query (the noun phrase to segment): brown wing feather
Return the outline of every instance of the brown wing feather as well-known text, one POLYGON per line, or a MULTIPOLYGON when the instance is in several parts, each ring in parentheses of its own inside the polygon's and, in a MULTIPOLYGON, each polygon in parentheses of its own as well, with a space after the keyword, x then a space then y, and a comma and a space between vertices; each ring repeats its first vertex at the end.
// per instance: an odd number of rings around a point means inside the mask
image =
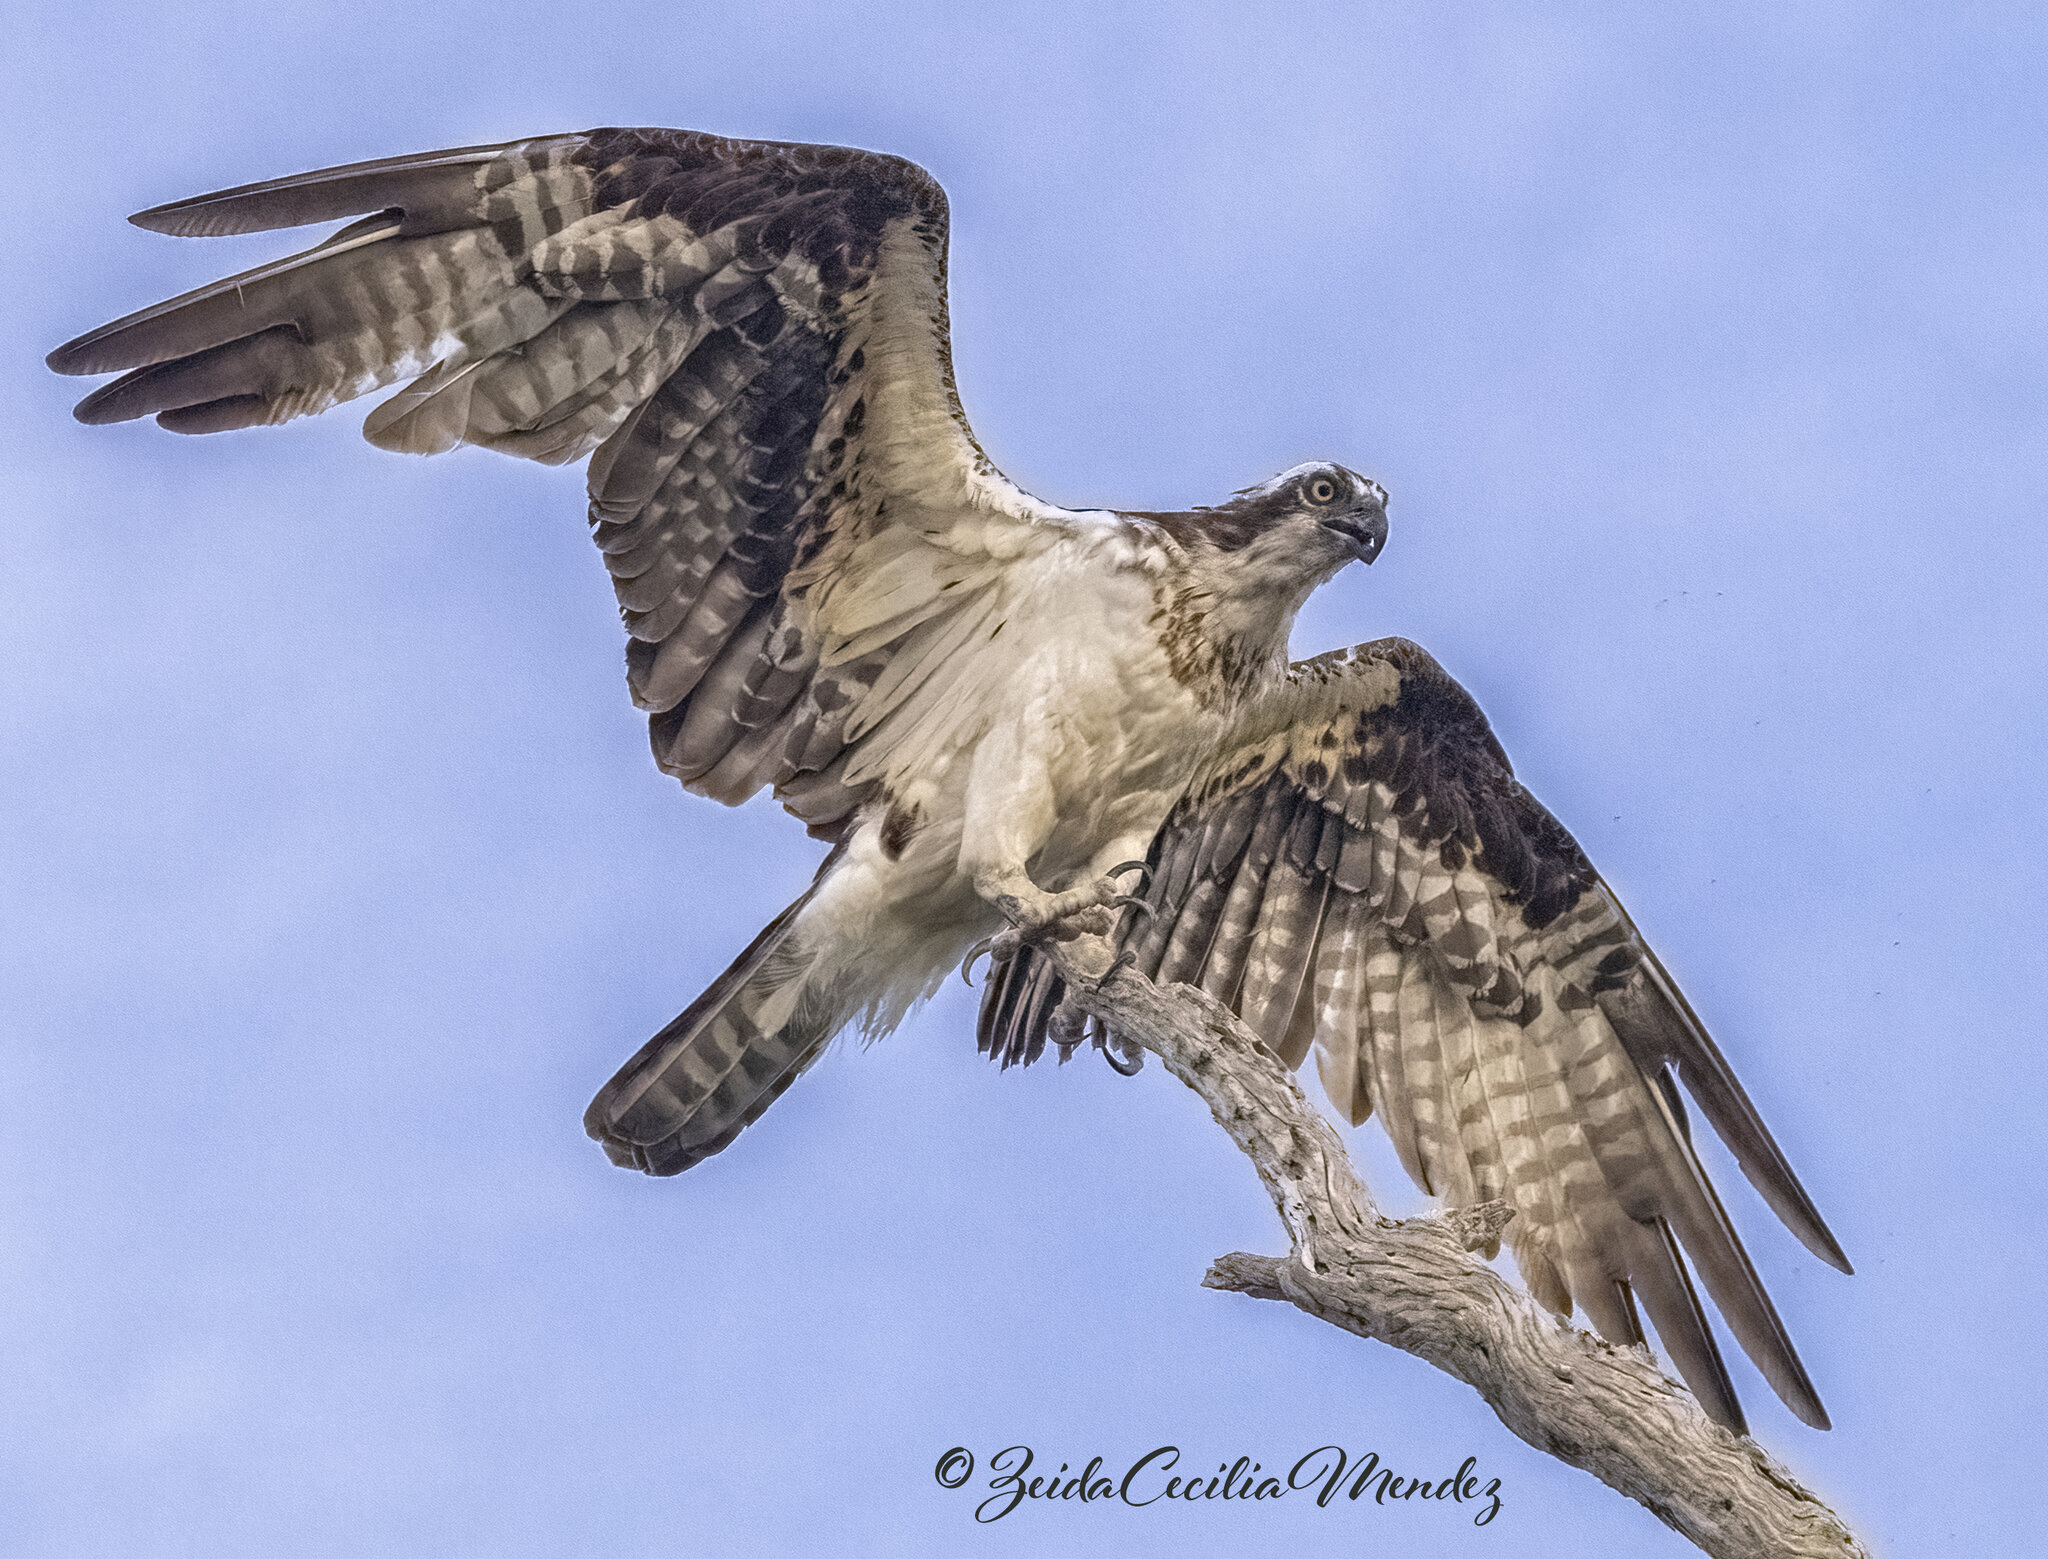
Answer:
POLYGON ((590 517, 632 639, 628 683, 649 716, 658 760, 690 786, 732 801, 776 784, 816 832, 837 832, 873 783, 843 784, 840 757, 914 695, 941 657, 916 654, 870 699, 898 641, 975 597, 895 558, 895 628, 878 628, 858 656, 826 658, 836 575, 866 576, 859 551, 927 500, 941 508, 973 489, 978 524, 1046 515, 987 467, 954 398, 945 320, 946 201, 936 182, 908 161, 853 149, 742 141, 664 130, 603 130, 358 164, 200 196, 139 214, 138 225, 183 236, 238 233, 361 217, 318 247, 117 320, 50 354, 61 373, 124 373, 79 405, 88 423, 154 416, 173 430, 200 432, 278 422, 403 383, 364 425, 381 447, 431 454, 468 442, 555 464, 591 454, 590 517), (845 711, 866 699, 862 722, 849 732, 845 711))
MULTIPOLYGON (((1811 1248, 1847 1270, 1838 1247, 1712 1042, 1569 835, 1518 783, 1475 704, 1424 652, 1392 639, 1295 666, 1287 687, 1244 713, 1240 739, 1190 791, 1154 840, 1149 900, 1157 913, 1125 928, 1141 970, 1198 983, 1228 1002, 1290 1066, 1301 1060, 1312 1032, 1327 1093, 1354 1122, 1377 1112, 1416 1182, 1454 1205, 1505 1197, 1518 1213, 1506 1234, 1533 1294, 1561 1314, 1579 1307, 1606 1338, 1639 1342, 1638 1300, 1674 1364, 1717 1420, 1740 1429, 1741 1410, 1680 1249, 1744 1348, 1795 1413, 1824 1428, 1826 1413, 1701 1167, 1666 1089, 1672 1065, 1768 1201, 1811 1248)), ((1032 1051, 1032 1034, 1004 1030, 1034 1016, 1013 1006, 994 1015, 990 1046, 1015 1057, 1032 1051)))

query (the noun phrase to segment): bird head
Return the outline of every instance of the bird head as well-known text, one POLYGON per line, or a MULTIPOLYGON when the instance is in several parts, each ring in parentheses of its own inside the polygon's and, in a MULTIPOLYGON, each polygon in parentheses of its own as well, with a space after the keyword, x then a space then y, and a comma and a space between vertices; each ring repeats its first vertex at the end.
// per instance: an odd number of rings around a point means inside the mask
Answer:
POLYGON ((1318 462, 1296 466, 1256 486, 1241 490, 1221 505, 1173 514, 1136 515, 1159 526, 1188 554, 1223 560, 1243 571, 1261 576, 1274 569, 1303 576, 1311 590, 1353 559, 1370 564, 1383 548, 1388 534, 1387 493, 1379 483, 1334 463, 1318 462))
POLYGON ((1240 494, 1210 513, 1218 522, 1210 533, 1224 547, 1206 572, 1222 587, 1220 593, 1239 597, 1239 610, 1258 617, 1273 611, 1276 623, 1288 621, 1313 592, 1353 560, 1372 564, 1388 538, 1387 494, 1380 484, 1337 464, 1320 462, 1298 466, 1240 494))
POLYGON ((1379 483, 1335 464, 1309 464, 1284 473, 1274 481, 1287 503, 1287 517, 1297 526, 1306 521, 1330 538, 1346 554, 1345 561, 1355 559, 1370 565, 1382 550, 1388 535, 1387 493, 1379 483))
POLYGON ((1352 561, 1373 562, 1388 537, 1387 494, 1377 482, 1330 462, 1299 465, 1214 507, 1176 513, 1129 516, 1150 523, 1174 543, 1178 563, 1174 595, 1182 618, 1209 640, 1218 664, 1250 668, 1283 660, 1293 618, 1311 593, 1352 561))

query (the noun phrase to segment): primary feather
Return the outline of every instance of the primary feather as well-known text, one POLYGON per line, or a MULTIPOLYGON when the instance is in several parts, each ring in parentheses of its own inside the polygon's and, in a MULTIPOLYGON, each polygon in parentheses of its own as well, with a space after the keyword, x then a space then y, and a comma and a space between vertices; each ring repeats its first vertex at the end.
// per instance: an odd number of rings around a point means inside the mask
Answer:
MULTIPOLYGON (((1200 985, 1233 1007, 1285 1063, 1299 1064, 1312 1037, 1327 1094, 1355 1124, 1377 1110, 1410 1176, 1452 1206, 1505 1197, 1517 1211, 1507 1236, 1533 1293, 1560 1314, 1581 1308, 1605 1337, 1639 1342, 1638 1299, 1674 1360, 1714 1416, 1738 1426, 1741 1412, 1689 1277, 1682 1250, 1744 1348, 1799 1417, 1825 1428, 1826 1413, 1674 1113, 1667 1063, 1674 1063, 1751 1180, 1809 1248, 1846 1272, 1849 1264, 1718 1051, 1568 833, 1518 783, 1476 705, 1421 649, 1387 639, 1299 664, 1240 711, 1234 728, 1190 784, 1151 846, 1150 917, 1129 917, 1122 937, 1140 971, 1200 985)), ((1029 1014, 1001 1012, 984 1045, 1008 1056, 1036 1053, 1042 1037, 1003 1029, 1029 1014)))

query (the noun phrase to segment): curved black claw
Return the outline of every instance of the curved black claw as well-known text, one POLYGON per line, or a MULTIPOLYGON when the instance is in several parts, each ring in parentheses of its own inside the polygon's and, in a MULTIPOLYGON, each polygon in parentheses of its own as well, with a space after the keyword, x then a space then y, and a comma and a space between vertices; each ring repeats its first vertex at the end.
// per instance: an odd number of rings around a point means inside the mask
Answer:
POLYGON ((1119 953, 1109 967, 1093 981, 1093 988, 1098 991, 1121 970, 1134 966, 1137 960, 1135 952, 1128 950, 1119 953))
POLYGON ((1138 911, 1146 918, 1156 919, 1158 911, 1155 906, 1143 898, 1133 894, 1120 894, 1108 901, 1108 907, 1114 909, 1128 907, 1138 911))
POLYGON ((1152 869, 1146 861, 1135 860, 1123 863, 1108 870, 1104 875, 1106 879, 1115 879, 1130 871, 1136 870, 1142 874, 1140 884, 1141 890, 1149 880, 1152 869))
POLYGON ((969 949, 959 969, 962 980, 970 989, 974 988, 971 976, 972 966, 977 959, 985 955, 993 956, 995 937, 991 936, 979 941, 969 949))
POLYGON ((1145 1055, 1142 1048, 1123 1040, 1112 1033, 1104 1032, 1102 1050, 1106 1060, 1113 1070, 1126 1077, 1134 1076, 1143 1068, 1145 1055))

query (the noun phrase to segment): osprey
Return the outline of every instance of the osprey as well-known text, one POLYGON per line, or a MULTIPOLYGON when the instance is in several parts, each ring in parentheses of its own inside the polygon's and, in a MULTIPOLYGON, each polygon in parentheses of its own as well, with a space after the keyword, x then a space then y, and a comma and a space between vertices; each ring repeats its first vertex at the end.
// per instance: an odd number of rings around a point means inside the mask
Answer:
POLYGON ((725 1148, 851 1023, 884 1033, 978 943, 1001 933, 980 1019, 980 1046, 1007 1065, 1086 1037, 1039 939, 1085 934, 1156 980, 1192 982, 1230 1005, 1290 1067, 1314 1049, 1329 1098, 1356 1124, 1377 1112, 1414 1180, 1453 1206, 1506 1198, 1509 1242, 1534 1296, 1624 1345, 1644 1342, 1637 1303, 1708 1412, 1738 1431, 1744 1421, 1680 1249, 1748 1353, 1799 1417, 1825 1428, 1823 1407, 1695 1155, 1677 1078, 1767 1201, 1809 1249, 1850 1267, 1713 1041, 1570 836, 1521 786, 1473 701, 1417 646, 1392 638, 1289 665, 1289 626, 1311 591, 1385 542, 1386 493, 1341 465, 1309 464, 1191 513, 1060 509, 1010 485, 978 447, 953 389, 946 308, 946 197, 919 167, 870 152, 657 130, 609 129, 351 165, 159 206, 132 219, 158 233, 217 236, 357 217, 314 249, 125 317, 53 352, 59 373, 124 372, 76 409, 92 425, 143 417, 188 434, 278 423, 398 383, 363 430, 381 448, 427 454, 471 443, 554 464, 589 457, 589 519, 623 609, 631 697, 649 712, 655 760, 689 789, 734 805, 766 787, 832 849, 811 887, 598 1093, 585 1122, 615 1162, 666 1176, 725 1148))

